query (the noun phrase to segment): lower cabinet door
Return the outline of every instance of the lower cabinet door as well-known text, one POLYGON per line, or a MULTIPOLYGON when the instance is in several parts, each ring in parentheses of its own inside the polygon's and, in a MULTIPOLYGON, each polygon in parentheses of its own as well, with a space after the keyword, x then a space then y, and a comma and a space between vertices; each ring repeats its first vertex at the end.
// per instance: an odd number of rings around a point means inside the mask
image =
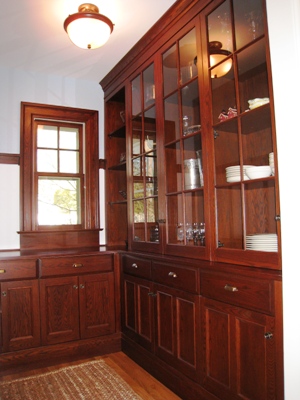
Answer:
POLYGON ((2 332, 3 352, 14 351, 40 346, 39 292, 38 280, 25 280, 21 281, 4 282, 0 284, 1 288, 2 327, 2 332))
POLYGON ((79 292, 80 314, 80 330, 81 338, 89 338, 109 334, 115 332, 115 307, 114 284, 114 278, 113 273, 103 273, 99 274, 84 275, 79 277, 79 292))
POLYGON ((127 336, 145 348, 151 351, 153 350, 153 298, 152 283, 146 280, 136 277, 124 274, 123 283, 123 299, 122 304, 123 308, 122 313, 122 332, 127 336))
POLYGON ((70 276, 68 277, 49 278, 40 280, 41 317, 41 324, 42 344, 44 345, 60 343, 79 339, 79 297, 78 293, 79 289, 77 276, 70 276))
POLYGON ((174 367, 187 376, 195 381, 200 381, 200 373, 199 352, 200 348, 199 344, 200 330, 199 332, 200 308, 200 296, 167 287, 160 285, 154 285, 155 298, 156 304, 155 310, 156 332, 156 342, 155 351, 157 355, 166 362, 174 367))
POLYGON ((270 316, 208 299, 202 298, 201 312, 202 318, 202 329, 203 353, 201 358, 203 363, 201 383, 206 389, 215 394, 221 399, 230 400, 234 399, 265 400, 278 399, 275 387, 275 363, 274 318, 270 316))

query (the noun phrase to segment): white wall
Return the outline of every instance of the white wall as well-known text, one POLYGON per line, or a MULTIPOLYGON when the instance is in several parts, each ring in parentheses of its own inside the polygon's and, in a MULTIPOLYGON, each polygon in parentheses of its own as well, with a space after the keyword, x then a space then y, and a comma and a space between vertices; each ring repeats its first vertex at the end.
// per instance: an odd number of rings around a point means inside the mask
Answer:
POLYGON ((299 79, 300 69, 300 0, 285 0, 284 2, 276 0, 267 0, 268 19, 270 39, 272 69, 273 73, 273 84, 275 99, 276 124, 278 149, 281 215, 282 240, 283 286, 284 316, 284 351, 285 373, 285 400, 300 400, 300 339, 299 290, 300 275, 299 236, 300 219, 299 210, 299 190, 298 183, 300 175, 299 161, 300 141, 300 127, 299 123, 300 111, 299 107, 300 87, 299 79))
MULTIPOLYGON (((99 158, 104 158, 103 129, 104 108, 103 104, 103 91, 98 83, 87 81, 81 81, 65 77, 51 76, 29 72, 21 70, 4 68, 0 67, 0 85, 1 89, 0 102, 0 153, 12 153, 19 154, 20 150, 20 105, 21 101, 82 108, 99 111, 99 129, 100 133, 99 150, 99 158)), ((0 249, 15 249, 19 248, 19 236, 16 232, 19 228, 19 206, 13 201, 7 201, 4 197, 7 190, 11 197, 13 188, 18 189, 18 181, 15 183, 16 175, 16 169, 12 166, 2 166, 0 170, 0 181, 1 185, 0 202, 0 249), (13 186, 6 188, 3 184, 9 185, 11 180, 3 177, 5 167, 5 173, 12 178, 13 186)), ((101 173, 100 186, 101 195, 100 200, 101 204, 104 204, 104 200, 103 173, 101 173)), ((101 227, 105 227, 104 207, 101 207, 100 219, 101 223, 101 227)), ((105 231, 100 234, 100 243, 105 243, 105 231)), ((19 197, 19 191, 15 193, 15 197, 19 197)), ((99 71, 99 81, 101 79, 99 71)))

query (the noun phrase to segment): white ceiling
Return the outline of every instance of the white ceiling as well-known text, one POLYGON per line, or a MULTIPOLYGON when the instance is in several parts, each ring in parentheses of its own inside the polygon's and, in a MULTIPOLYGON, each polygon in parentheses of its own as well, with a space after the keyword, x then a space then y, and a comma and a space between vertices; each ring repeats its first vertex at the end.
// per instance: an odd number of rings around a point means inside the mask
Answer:
POLYGON ((100 13, 110 18, 114 24, 114 30, 109 40, 103 47, 93 50, 85 50, 78 48, 71 42, 63 28, 64 21, 69 14, 76 13, 80 4, 85 2, 80 0, 9 0, 1 2, 0 17, 0 66, 11 68, 22 69, 49 75, 58 75, 99 82, 130 49, 166 11, 177 0, 91 0, 91 2, 99 7, 100 13))

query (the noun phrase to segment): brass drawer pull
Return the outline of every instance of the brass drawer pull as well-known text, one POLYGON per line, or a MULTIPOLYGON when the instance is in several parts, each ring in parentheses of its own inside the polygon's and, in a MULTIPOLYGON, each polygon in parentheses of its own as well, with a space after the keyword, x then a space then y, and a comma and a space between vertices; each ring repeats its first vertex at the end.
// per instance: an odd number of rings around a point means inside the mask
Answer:
POLYGON ((269 339, 268 340, 273 338, 273 333, 269 332, 266 332, 264 335, 265 339, 269 339))
POLYGON ((2 274, 6 273, 6 270, 4 269, 0 269, 0 274, 2 274))
POLYGON ((173 272, 169 272, 168 275, 169 276, 173 278, 177 278, 177 274, 173 272))
POLYGON ((137 269, 138 267, 139 266, 135 263, 133 263, 132 265, 132 269, 133 268, 137 269))
POLYGON ((82 263, 74 263, 73 266, 75 268, 80 268, 84 266, 82 263))
POLYGON ((232 292, 237 292, 238 290, 238 288, 234 286, 227 284, 226 284, 224 288, 226 290, 232 292))

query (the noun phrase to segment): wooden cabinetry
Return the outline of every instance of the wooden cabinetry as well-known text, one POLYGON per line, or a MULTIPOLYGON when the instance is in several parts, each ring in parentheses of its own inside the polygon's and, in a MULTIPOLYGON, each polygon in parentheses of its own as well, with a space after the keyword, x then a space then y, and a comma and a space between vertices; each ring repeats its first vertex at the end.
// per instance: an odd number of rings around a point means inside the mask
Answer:
POLYGON ((203 296, 201 300, 201 326, 203 345, 201 359, 203 365, 202 372, 202 385, 221 399, 283 399, 282 382, 282 368, 280 354, 281 350, 277 346, 282 340, 282 331, 277 325, 281 316, 277 314, 281 299, 278 289, 282 284, 276 279, 269 277, 259 279, 247 276, 243 276, 214 272, 202 272, 201 277, 201 292, 203 296))
POLYGON ((112 333, 115 331, 115 321, 114 282, 112 257, 109 255, 100 259, 96 256, 58 257, 41 258, 40 273, 42 277, 56 274, 61 276, 41 279, 40 283, 41 321, 42 343, 47 344, 61 343, 73 340, 84 339, 112 333), (93 273, 95 270, 102 273, 93 273))
POLYGON ((37 278, 37 273, 36 260, 26 259, 28 260, 0 260, 1 313, 1 322, 0 326, 2 335, 1 347, 3 352, 10 352, 40 346, 40 331, 39 308, 39 286, 37 278))
POLYGON ((124 256, 123 321, 124 349, 146 368, 139 351, 160 370, 160 365, 168 369, 158 377, 183 397, 209 399, 211 394, 221 399, 242 398, 283 398, 282 346, 281 254, 279 190, 275 122, 265 0, 243 2, 236 0, 179 0, 111 72, 101 82, 105 95, 105 109, 109 111, 112 100, 121 87, 125 88, 126 134, 127 228, 123 219, 119 226, 128 237, 129 263, 139 265, 131 257, 144 258, 152 267, 132 268, 124 256), (250 167, 261 167, 267 172, 256 176, 251 174, 250 167), (182 279, 173 279, 165 274, 166 270, 177 275, 184 271, 182 279), (182 381, 174 387, 168 373, 182 381), (187 396, 186 387, 192 390, 187 396))
POLYGON ((177 265, 155 261, 137 256, 123 255, 123 332, 126 337, 134 341, 164 361, 167 365, 171 365, 193 380, 199 380, 199 350, 196 343, 199 336, 200 298, 197 292, 198 274, 197 269, 191 267, 187 268, 177 265))

